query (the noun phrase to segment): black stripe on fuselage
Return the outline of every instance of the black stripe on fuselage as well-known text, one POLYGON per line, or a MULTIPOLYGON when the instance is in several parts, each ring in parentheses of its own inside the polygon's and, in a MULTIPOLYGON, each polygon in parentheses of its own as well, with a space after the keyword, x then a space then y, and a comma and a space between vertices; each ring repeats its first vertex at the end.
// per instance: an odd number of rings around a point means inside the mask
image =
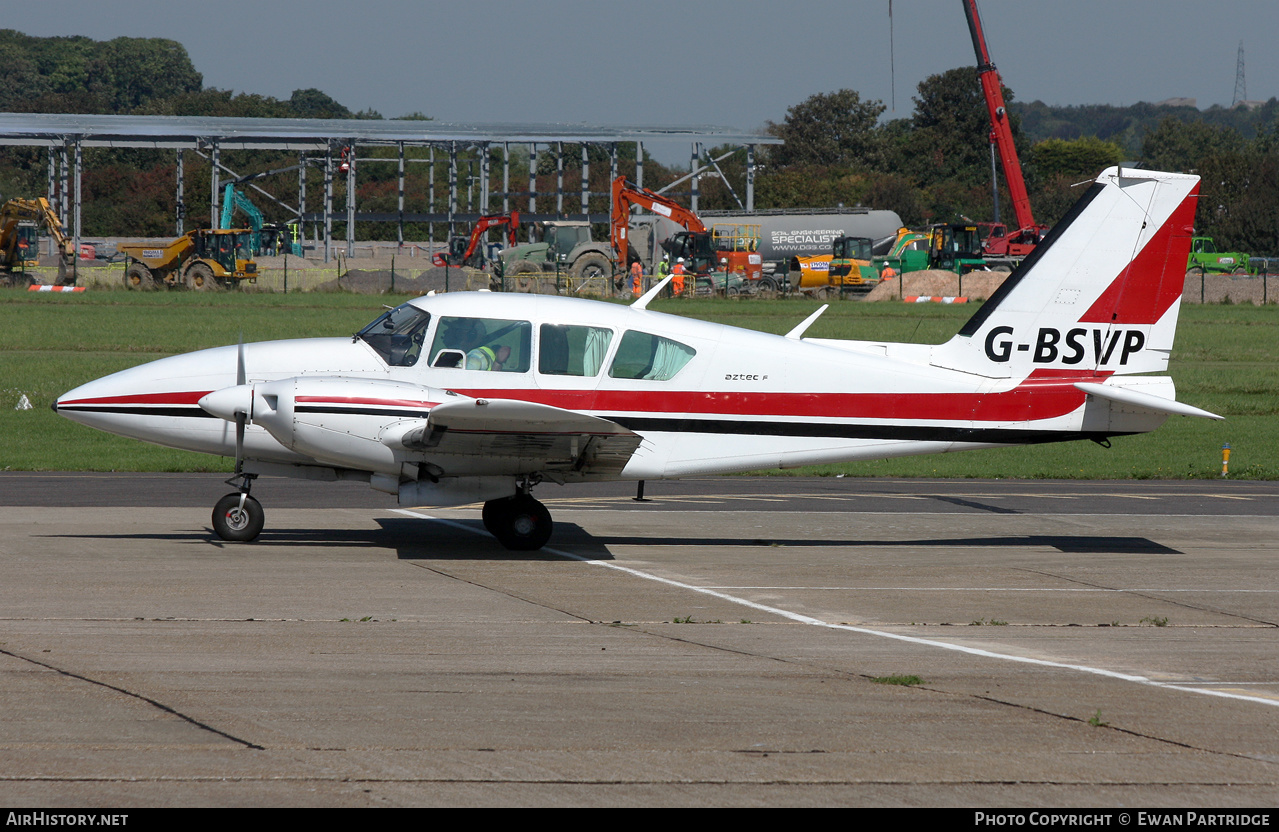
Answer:
POLYGON ((429 416, 430 408, 420 409, 391 409, 308 405, 295 405, 295 413, 332 414, 366 416, 389 416, 415 418, 423 419, 429 416))
POLYGON ((218 418, 198 407, 166 406, 151 407, 145 406, 113 406, 91 405, 59 405, 56 409, 58 413, 89 413, 176 417, 199 418, 218 418))
POLYGON ((750 421, 677 418, 613 417, 607 418, 633 431, 811 438, 864 439, 915 441, 1011 444, 1035 444, 1083 439, 1102 440, 1123 433, 1052 430, 1026 430, 1011 428, 974 428, 939 426, 883 424, 835 424, 800 422, 750 421))

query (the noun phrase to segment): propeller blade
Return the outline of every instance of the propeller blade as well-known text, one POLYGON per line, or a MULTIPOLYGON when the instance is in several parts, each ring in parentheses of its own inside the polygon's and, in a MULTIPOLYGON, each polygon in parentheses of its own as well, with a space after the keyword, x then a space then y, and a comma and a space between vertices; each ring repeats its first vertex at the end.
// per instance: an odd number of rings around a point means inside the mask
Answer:
MULTIPOLYGON (((242 473, 244 437, 247 414, 240 410, 236 416, 235 475, 242 473)), ((246 383, 246 375, 243 331, 241 330, 238 343, 236 377, 237 385, 241 386, 246 383)))
POLYGON ((243 459, 243 449, 246 419, 246 415, 242 413, 236 413, 236 435, 235 458, 235 474, 238 475, 242 473, 243 459))

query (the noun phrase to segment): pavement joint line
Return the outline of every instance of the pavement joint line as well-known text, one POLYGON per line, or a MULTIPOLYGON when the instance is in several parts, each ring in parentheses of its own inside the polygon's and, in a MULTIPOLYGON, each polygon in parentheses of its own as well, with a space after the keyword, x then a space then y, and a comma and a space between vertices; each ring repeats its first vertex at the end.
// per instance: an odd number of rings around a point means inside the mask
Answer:
MULTIPOLYGON (((543 547, 542 551, 585 564, 609 569, 643 579, 709 596, 812 626, 876 637, 997 660, 1072 671, 1174 691, 1179 691, 1279 707, 1279 699, 1164 683, 1136 674, 1124 673, 1086 665, 1055 661, 995 652, 990 650, 845 624, 838 624, 752 601, 725 593, 648 573, 631 567, 578 555, 551 547, 543 547)), ((433 521, 479 536, 489 536, 488 531, 481 531, 463 523, 407 509, 393 509, 397 514, 433 521)))

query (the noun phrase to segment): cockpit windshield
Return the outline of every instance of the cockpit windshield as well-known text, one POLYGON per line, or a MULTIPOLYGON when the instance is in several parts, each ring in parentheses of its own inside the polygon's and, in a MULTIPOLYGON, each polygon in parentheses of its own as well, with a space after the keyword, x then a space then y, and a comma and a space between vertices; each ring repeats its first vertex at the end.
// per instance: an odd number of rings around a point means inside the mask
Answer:
POLYGON ((356 337, 364 341, 378 353, 389 366, 412 366, 417 363, 430 319, 430 314, 408 303, 387 311, 359 332, 356 337))

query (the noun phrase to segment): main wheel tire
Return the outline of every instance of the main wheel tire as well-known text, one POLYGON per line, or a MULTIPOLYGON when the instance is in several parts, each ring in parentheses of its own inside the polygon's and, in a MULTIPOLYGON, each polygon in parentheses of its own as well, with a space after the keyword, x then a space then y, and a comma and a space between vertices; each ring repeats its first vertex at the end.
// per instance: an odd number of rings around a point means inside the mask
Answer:
POLYGON ((215 276, 211 267, 201 262, 196 262, 187 268, 184 274, 185 285, 193 291, 216 291, 222 288, 215 276))
POLYGON ((512 264, 509 270, 505 272, 508 279, 508 289, 514 288, 516 291, 528 293, 537 291, 537 276, 544 270, 538 264, 527 260, 519 260, 512 264))
POLYGON ((497 536, 498 520, 501 514, 502 504, 511 498, 504 498, 496 500, 490 500, 485 502, 482 509, 482 521, 485 529, 495 536, 497 536))
POLYGON ((543 547, 550 539, 553 523, 548 510, 540 502, 525 493, 504 500, 490 501, 494 505, 491 531, 505 548, 515 551, 534 551, 543 547))
POLYGON ((595 252, 590 252, 579 256, 572 266, 571 275, 575 282, 584 283, 605 278, 611 275, 612 269, 610 261, 602 254, 595 252))
POLYGON ((134 262, 128 266, 125 273, 124 281, 127 288, 137 290, 147 290, 155 288, 155 280, 151 271, 145 264, 134 262))
POLYGON ((241 493, 231 493, 219 500, 213 511, 212 520, 215 532, 224 540, 235 542, 246 542, 254 540, 260 533, 264 525, 264 513, 259 501, 250 496, 244 495, 241 509, 241 493))

